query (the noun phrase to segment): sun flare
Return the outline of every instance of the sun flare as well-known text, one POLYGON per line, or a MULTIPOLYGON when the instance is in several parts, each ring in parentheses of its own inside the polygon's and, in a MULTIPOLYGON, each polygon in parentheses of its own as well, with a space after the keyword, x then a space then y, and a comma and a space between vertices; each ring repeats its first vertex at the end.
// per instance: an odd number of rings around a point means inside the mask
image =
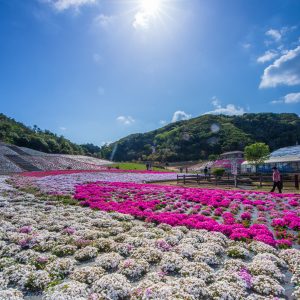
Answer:
POLYGON ((161 8, 161 0, 141 0, 141 7, 144 13, 148 14, 149 15, 153 15, 151 16, 158 14, 161 8))

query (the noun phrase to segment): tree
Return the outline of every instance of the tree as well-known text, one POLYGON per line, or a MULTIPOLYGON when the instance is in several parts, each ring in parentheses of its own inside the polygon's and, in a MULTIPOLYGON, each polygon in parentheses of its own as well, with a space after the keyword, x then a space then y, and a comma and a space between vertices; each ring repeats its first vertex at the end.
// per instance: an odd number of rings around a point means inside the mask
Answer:
POLYGON ((215 154, 211 154, 208 156, 208 160, 210 161, 214 161, 218 159, 219 157, 219 155, 215 154))
POLYGON ((251 164, 255 166, 256 170, 257 168, 257 166, 264 163, 266 159, 268 159, 270 152, 269 146, 264 143, 255 143, 245 147, 244 152, 246 160, 251 164))
POLYGON ((54 153, 59 153, 60 149, 60 147, 56 140, 52 138, 48 138, 50 139, 46 139, 48 140, 46 141, 49 147, 49 152, 54 153))
POLYGON ((28 147, 34 149, 39 150, 37 151, 49 152, 49 147, 46 141, 41 137, 35 135, 31 135, 33 136, 30 136, 29 143, 28 147))

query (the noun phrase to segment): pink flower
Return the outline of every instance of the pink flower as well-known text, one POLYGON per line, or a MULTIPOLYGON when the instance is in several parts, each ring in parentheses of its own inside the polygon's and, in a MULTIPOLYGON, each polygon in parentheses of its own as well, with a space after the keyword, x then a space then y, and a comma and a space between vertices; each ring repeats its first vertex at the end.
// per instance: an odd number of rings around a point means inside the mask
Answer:
POLYGON ((290 248, 292 246, 292 242, 290 240, 286 239, 279 239, 281 240, 277 240, 276 243, 279 248, 290 248))
POLYGON ((254 240, 260 241, 270 245, 273 246, 277 245, 276 244, 276 242, 273 237, 269 236, 270 235, 260 234, 262 235, 258 235, 254 237, 254 240))
POLYGON ((244 220, 251 220, 251 214, 249 212, 245 212, 241 214, 241 219, 244 220))
POLYGON ((243 279, 246 284, 248 288, 251 288, 252 284, 252 277, 250 273, 249 273, 247 269, 241 269, 239 272, 239 276, 243 279))
POLYGON ((32 230, 32 227, 30 226, 24 226, 20 228, 19 231, 21 233, 29 234, 32 230))
POLYGON ((292 230, 299 230, 300 224, 299 211, 288 205, 282 205, 284 201, 297 200, 300 196, 295 195, 291 196, 270 194, 261 192, 235 191, 214 190, 168 186, 140 184, 131 182, 96 182, 76 186, 75 199, 82 200, 81 205, 105 211, 115 211, 120 213, 129 214, 136 218, 147 222, 164 223, 174 226, 185 226, 189 228, 202 229, 221 232, 233 239, 239 240, 254 239, 275 246, 276 242, 273 235, 273 228, 286 226, 292 230), (266 224, 254 224, 247 228, 234 217, 240 210, 244 211, 240 215, 242 220, 251 220, 266 224), (215 216, 223 217, 217 222, 215 216))

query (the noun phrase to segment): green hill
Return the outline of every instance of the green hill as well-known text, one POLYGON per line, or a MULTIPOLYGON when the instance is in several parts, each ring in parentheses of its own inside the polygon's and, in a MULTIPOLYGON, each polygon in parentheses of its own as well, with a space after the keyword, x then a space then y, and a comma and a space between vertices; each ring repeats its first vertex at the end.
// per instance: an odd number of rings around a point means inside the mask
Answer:
POLYGON ((255 142, 264 142, 269 145, 271 150, 286 146, 294 145, 298 141, 300 141, 300 119, 298 115, 289 113, 276 114, 274 113, 253 113, 240 116, 206 115, 184 121, 169 124, 162 128, 147 133, 130 135, 101 149, 102 156, 108 159, 111 158, 116 161, 148 160, 163 161, 183 161, 205 159, 212 154, 219 154, 223 152, 237 150, 244 150, 245 146, 255 142))
POLYGON ((188 120, 169 124, 162 128, 147 133, 130 135, 108 146, 99 147, 92 144, 78 145, 61 136, 55 134, 47 130, 42 130, 36 126, 31 128, 0 113, 0 141, 49 153, 79 154, 92 155, 108 159, 112 158, 116 161, 135 161, 140 160, 171 161, 183 161, 205 159, 210 155, 233 150, 243 150, 245 146, 257 141, 266 142, 272 150, 286 146, 293 145, 300 140, 300 119, 298 115, 289 113, 276 114, 272 113, 259 113, 257 114, 245 114, 241 116, 205 115, 188 120))
POLYGON ((78 145, 70 141, 62 136, 58 136, 48 130, 42 130, 36 126, 33 126, 33 128, 28 127, 21 123, 0 113, 0 140, 7 143, 16 145, 22 147, 26 147, 40 151, 48 153, 75 154, 83 154, 88 155, 99 156, 100 148, 91 144, 82 145, 78 145))

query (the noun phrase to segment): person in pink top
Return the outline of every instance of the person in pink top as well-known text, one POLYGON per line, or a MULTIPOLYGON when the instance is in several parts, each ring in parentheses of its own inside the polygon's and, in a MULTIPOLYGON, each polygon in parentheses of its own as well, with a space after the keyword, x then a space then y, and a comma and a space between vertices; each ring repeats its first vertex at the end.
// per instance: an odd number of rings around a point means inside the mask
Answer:
POLYGON ((280 194, 281 192, 282 194, 282 184, 281 175, 278 169, 276 168, 278 167, 274 167, 272 168, 273 170, 273 189, 272 187, 271 192, 274 192, 276 187, 278 188, 280 194))

